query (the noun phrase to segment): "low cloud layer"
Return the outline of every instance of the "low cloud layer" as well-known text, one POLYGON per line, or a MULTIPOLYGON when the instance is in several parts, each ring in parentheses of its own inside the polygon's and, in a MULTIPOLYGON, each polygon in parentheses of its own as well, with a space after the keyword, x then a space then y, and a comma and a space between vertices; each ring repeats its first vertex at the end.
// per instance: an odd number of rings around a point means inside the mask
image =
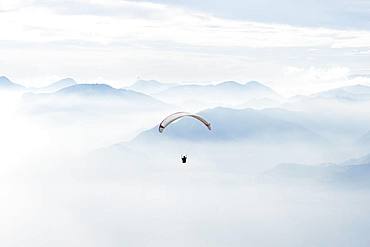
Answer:
MULTIPOLYGON (((370 199, 368 185, 369 149, 369 114, 370 90, 367 86, 343 88, 295 99, 284 99, 280 109, 247 109, 213 108, 200 113, 212 123, 212 131, 189 119, 171 124, 162 134, 157 131, 157 124, 168 114, 179 109, 169 104, 165 109, 161 103, 156 108, 155 99, 131 91, 113 88, 107 85, 77 84, 71 79, 62 80, 64 88, 25 89, 12 86, 11 82, 3 77, 0 101, 1 136, 0 177, 0 197, 5 203, 0 204, 0 245, 19 247, 26 245, 31 247, 62 246, 131 246, 155 245, 162 246, 275 246, 367 246, 370 240, 367 233, 370 223, 368 219, 370 199), (188 154, 188 164, 181 164, 180 154, 188 154), (33 94, 23 94, 24 90, 34 90, 33 94), (299 111, 288 110, 298 106, 299 111), (140 133, 142 138, 135 138, 140 133), (41 92, 48 89, 47 94, 41 92), (354 142, 360 138, 362 142, 354 142)), ((216 90, 221 86, 224 97, 237 94, 222 87, 250 90, 263 87, 260 97, 271 97, 271 90, 256 82, 245 85, 234 82, 228 82, 217 86, 208 86, 216 90)), ((153 89, 168 90, 159 83, 147 82, 153 89)), ((221 98, 220 94, 210 95, 208 99, 221 98)), ((291 68, 291 73, 303 72, 298 68, 291 68)), ((331 71, 326 78, 334 79, 331 71)), ((140 86, 145 89, 145 81, 141 81, 140 86)), ((187 108, 186 104, 177 107, 187 108)), ((202 107, 208 106, 200 101, 202 107)))

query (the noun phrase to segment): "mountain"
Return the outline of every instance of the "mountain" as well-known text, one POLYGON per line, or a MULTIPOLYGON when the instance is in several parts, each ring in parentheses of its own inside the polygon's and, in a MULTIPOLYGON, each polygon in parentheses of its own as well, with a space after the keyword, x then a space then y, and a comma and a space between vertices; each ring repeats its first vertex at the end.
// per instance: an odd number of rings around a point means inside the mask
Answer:
POLYGON ((334 89, 322 92, 313 95, 311 96, 315 98, 330 99, 334 99, 344 101, 366 101, 370 100, 370 87, 365 85, 361 85, 359 84, 357 85, 347 86, 334 89))
MULTIPOLYGON (((185 117, 167 126, 163 133, 159 133, 157 125, 138 134, 135 138, 128 142, 121 142, 102 151, 101 158, 111 160, 115 164, 114 173, 122 172, 122 164, 138 167, 148 166, 152 169, 177 169, 176 163, 181 154, 189 154, 189 163, 193 162, 197 166, 191 169, 198 169, 210 171, 239 173, 240 172, 252 174, 261 172, 269 168, 274 164, 283 162, 287 160, 294 162, 302 161, 307 162, 313 162, 322 156, 322 147, 328 146, 328 142, 318 134, 292 121, 281 120, 278 115, 274 115, 260 110, 248 109, 241 110, 219 107, 197 113, 210 121, 212 128, 210 132, 201 122, 189 117, 185 117)), ((159 124, 161 117, 153 122, 159 124)))
POLYGON ((19 84, 17 84, 11 81, 6 77, 4 76, 0 76, 0 90, 21 90, 25 89, 25 87, 19 84))
POLYGON ((353 143, 353 140, 365 132, 369 130, 370 119, 369 115, 370 103, 370 87, 362 85, 353 85, 355 86, 342 87, 306 96, 300 96, 291 98, 285 101, 285 103, 281 105, 282 108, 290 110, 306 112, 312 115, 316 115, 316 119, 320 120, 322 125, 332 126, 331 130, 327 129, 330 132, 336 132, 340 135, 351 137, 353 143))
POLYGON ((147 95, 133 91, 124 89, 117 89, 105 84, 77 84, 59 90, 54 93, 28 93, 23 96, 24 103, 24 107, 33 109, 36 107, 37 111, 50 110, 55 111, 55 110, 78 111, 96 111, 103 110, 107 112, 114 110, 122 111, 128 107, 131 109, 139 109, 148 110, 155 108, 167 107, 169 106, 147 95))
POLYGON ((344 104, 349 103, 363 102, 370 101, 370 88, 369 86, 357 84, 357 85, 348 86, 344 87, 336 88, 306 96, 300 95, 292 97, 288 101, 288 102, 284 105, 288 107, 294 105, 308 106, 317 104, 325 106, 324 103, 330 107, 329 101, 333 102, 344 103, 344 104))
POLYGON ((353 185, 366 185, 366 186, 370 185, 370 164, 369 155, 365 156, 365 157, 357 159, 349 160, 345 162, 337 164, 303 165, 305 164, 286 163, 280 164, 273 168, 263 173, 260 177, 261 181, 269 182, 296 183, 302 184, 309 183, 320 183, 334 185, 346 185, 344 186, 353 185), (361 163, 357 162, 361 160, 361 163))
POLYGON ((358 139, 356 140, 356 144, 360 145, 369 146, 370 146, 370 131, 369 131, 363 135, 358 139))
POLYGON ((350 159, 341 163, 338 164, 342 166, 353 165, 357 165, 370 164, 370 153, 366 155, 359 158, 350 159))
POLYGON ((259 98, 255 99, 249 100, 242 104, 235 106, 235 108, 242 109, 246 108, 263 109, 269 108, 280 107, 282 103, 280 100, 273 99, 267 98, 259 98))
POLYGON ((43 92, 55 92, 59 90, 67 87, 72 86, 77 84, 75 80, 71 78, 66 78, 61 80, 60 80, 51 84, 48 86, 41 88, 38 89, 38 91, 43 92))
POLYGON ((324 142, 323 138, 312 131, 294 122, 280 119, 278 115, 258 110, 248 109, 239 110, 235 109, 218 107, 218 108, 211 109, 198 113, 212 123, 212 131, 208 131, 201 123, 191 118, 184 118, 175 123, 168 126, 163 133, 159 137, 157 127, 142 133, 138 136, 136 140, 148 142, 153 141, 157 141, 157 138, 171 140, 200 141, 252 141, 274 143, 295 141, 302 140, 306 142, 324 142))
POLYGON ((130 90, 122 89, 117 89, 110 86, 106 84, 78 84, 58 90, 55 94, 57 96, 73 96, 87 98, 93 98, 107 100, 117 100, 132 101, 132 103, 138 102, 139 103, 143 103, 145 102, 153 104, 158 104, 162 102, 156 100, 151 97, 147 95, 130 90))
POLYGON ((304 182, 318 180, 328 179, 333 173, 337 173, 342 168, 337 166, 333 164, 313 165, 309 165, 290 163, 283 163, 278 165, 272 169, 264 172, 262 176, 265 180, 290 182, 294 181, 299 182, 304 182))
POLYGON ((176 86, 176 84, 167 84, 159 82, 155 80, 139 80, 134 83, 134 84, 127 88, 128 89, 147 94, 152 95, 150 94, 155 94, 170 88, 176 86))
POLYGON ((250 100, 263 98, 274 99, 280 99, 280 96, 270 88, 258 82, 254 81, 248 82, 244 84, 232 81, 228 81, 213 85, 183 85, 172 87, 159 93, 154 95, 156 97, 166 102, 169 102, 177 104, 184 104, 188 105, 194 102, 202 102, 207 107, 223 106, 228 107, 242 104, 250 100))

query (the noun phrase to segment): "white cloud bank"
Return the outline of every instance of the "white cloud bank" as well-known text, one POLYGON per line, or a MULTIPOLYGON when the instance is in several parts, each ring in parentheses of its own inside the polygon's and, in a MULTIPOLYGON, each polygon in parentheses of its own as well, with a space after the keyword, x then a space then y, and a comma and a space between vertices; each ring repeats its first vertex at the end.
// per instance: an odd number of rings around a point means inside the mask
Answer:
POLYGON ((272 24, 267 24, 244 21, 236 21, 218 18, 204 13, 194 12, 164 5, 142 2, 138 3, 126 1, 82 1, 70 6, 80 9, 61 9, 60 4, 37 5, 37 4, 21 6, 18 0, 18 4, 9 2, 3 8, 8 9, 18 7, 15 11, 10 11, 0 14, 1 31, 0 38, 4 40, 36 42, 69 41, 92 42, 104 45, 111 44, 115 42, 139 41, 144 42, 172 42, 194 46, 239 47, 259 48, 270 47, 327 47, 338 48, 367 47, 370 42, 370 31, 362 31, 339 30, 323 28, 309 28, 272 24))
MULTIPOLYGON (((30 79, 32 85, 40 82, 40 78, 70 75, 83 80, 96 80, 100 78, 121 87, 139 76, 165 80, 196 81, 259 79, 278 83, 286 74, 285 67, 345 67, 356 72, 357 66, 366 66, 366 57, 359 61, 354 61, 354 54, 348 59, 348 50, 356 49, 360 52, 369 49, 370 39, 370 31, 299 27, 277 24, 267 24, 248 21, 238 21, 219 18, 208 14, 166 5, 147 2, 85 0, 64 2, 52 1, 3 1, 0 7, 0 40, 2 56, 0 64, 5 71, 0 71, 21 80, 30 79), (318 49, 319 53, 307 53, 312 48, 318 49)), ((291 91, 282 87, 281 91, 291 91)), ((294 87, 294 82, 288 87, 294 87)))

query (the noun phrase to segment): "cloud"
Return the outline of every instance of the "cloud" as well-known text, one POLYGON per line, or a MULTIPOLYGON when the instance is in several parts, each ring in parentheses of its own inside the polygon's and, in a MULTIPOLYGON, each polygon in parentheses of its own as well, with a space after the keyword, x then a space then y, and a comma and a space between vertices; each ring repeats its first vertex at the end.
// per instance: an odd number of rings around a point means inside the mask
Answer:
POLYGON ((122 41, 141 42, 145 41, 168 42, 197 46, 236 47, 323 47, 343 48, 348 47, 367 47, 370 42, 370 31, 352 31, 317 28, 306 28, 283 25, 256 23, 258 22, 227 20, 211 16, 205 13, 190 11, 179 8, 145 2, 111 1, 96 1, 80 1, 74 2, 68 1, 62 5, 55 2, 44 4, 39 3, 29 7, 25 7, 15 12, 5 13, 0 16, 2 30, 6 30, 0 36, 1 40, 10 40, 42 42, 61 41, 65 40, 92 41, 103 45, 122 41))
POLYGON ((78 1, 19 1, 14 6, 9 1, 7 9, 12 5, 16 9, 0 13, 0 53, 0 65, 8 75, 19 80, 28 80, 35 81, 39 78, 63 77, 67 74, 75 77, 81 81, 94 80, 101 77, 118 84, 115 86, 123 86, 122 81, 134 80, 138 75, 155 79, 172 81, 176 80, 204 82, 212 80, 244 80, 255 79, 275 82, 285 76, 284 67, 300 67, 304 68, 330 66, 346 67, 352 70, 368 65, 368 53, 362 54, 361 59, 354 61, 353 57, 357 56, 356 51, 369 51, 370 31, 351 30, 327 28, 304 27, 216 17, 208 13, 160 3, 124 1, 79 0, 78 1))
POLYGON ((285 70, 285 74, 289 76, 295 76, 299 75, 306 80, 311 82, 318 81, 322 82, 329 81, 336 81, 348 77, 350 73, 350 69, 345 67, 335 67, 321 68, 313 67, 307 68, 291 67, 287 67, 285 70))
POLYGON ((205 12, 220 17, 229 19, 251 21, 269 23, 276 23, 292 25, 317 27, 344 28, 369 29, 369 24, 368 17, 370 13, 370 5, 368 1, 356 0, 351 1, 345 0, 331 0, 321 1, 299 0, 301 1, 287 0, 276 1, 270 0, 262 0, 258 1, 252 0, 231 0, 227 1, 219 0, 205 0, 201 1, 193 0, 152 0, 153 2, 173 5, 205 12))
POLYGON ((298 67, 288 66, 284 68, 284 75, 281 81, 284 81, 286 90, 285 93, 292 95, 302 93, 302 87, 304 87, 305 94, 318 92, 322 90, 326 90, 334 88, 343 86, 347 86, 357 84, 370 84, 370 78, 366 77, 362 75, 353 75, 351 69, 347 67, 341 66, 325 66, 319 67, 315 66, 309 67, 298 67))
POLYGON ((2 0, 0 3, 0 13, 2 12, 13 11, 25 6, 32 4, 35 1, 31 0, 2 0))

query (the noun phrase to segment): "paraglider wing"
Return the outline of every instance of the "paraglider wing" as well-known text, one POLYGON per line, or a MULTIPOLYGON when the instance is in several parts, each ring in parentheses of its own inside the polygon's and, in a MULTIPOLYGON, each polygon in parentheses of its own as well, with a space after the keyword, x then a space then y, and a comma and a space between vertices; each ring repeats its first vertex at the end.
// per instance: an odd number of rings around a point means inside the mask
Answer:
POLYGON ((205 119, 198 115, 185 112, 179 112, 172 114, 167 117, 160 123, 159 128, 159 132, 162 133, 165 128, 170 124, 175 121, 183 117, 192 117, 200 121, 210 130, 211 130, 211 124, 205 120, 205 119))

